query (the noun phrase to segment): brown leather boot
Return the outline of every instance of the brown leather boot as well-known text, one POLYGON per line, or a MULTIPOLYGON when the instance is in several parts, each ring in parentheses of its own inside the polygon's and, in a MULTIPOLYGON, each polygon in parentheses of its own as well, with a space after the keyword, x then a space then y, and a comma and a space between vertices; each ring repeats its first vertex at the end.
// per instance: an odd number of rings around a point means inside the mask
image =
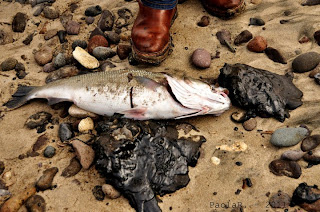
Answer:
POLYGON ((223 18, 231 18, 241 13, 245 10, 245 4, 244 0, 201 0, 202 3, 205 9, 211 14, 218 17, 223 18))
POLYGON ((169 31, 172 24, 177 14, 177 9, 175 8, 171 10, 161 10, 155 9, 145 6, 138 0, 139 6, 139 12, 133 26, 131 35, 132 49, 132 57, 139 62, 143 62, 157 65, 161 63, 167 56, 171 47, 171 39, 169 31))

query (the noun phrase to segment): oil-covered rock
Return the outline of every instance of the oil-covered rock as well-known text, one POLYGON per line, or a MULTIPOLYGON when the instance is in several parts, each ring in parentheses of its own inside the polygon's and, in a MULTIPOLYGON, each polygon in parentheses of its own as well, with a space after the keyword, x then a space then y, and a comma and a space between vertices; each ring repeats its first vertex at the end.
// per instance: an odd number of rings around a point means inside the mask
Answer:
POLYGON ((112 118, 98 123, 97 131, 100 135, 99 139, 93 144, 96 155, 96 168, 102 175, 106 177, 106 182, 112 185, 124 195, 129 200, 131 205, 138 211, 161 211, 157 203, 155 195, 162 195, 173 192, 187 185, 190 179, 188 175, 188 166, 196 164, 200 153, 199 149, 201 145, 206 139, 202 136, 195 136, 187 138, 178 137, 180 131, 179 124, 170 124, 152 121, 135 121, 124 119, 119 119, 112 118))
POLYGON ((225 64, 223 68, 220 71, 220 75, 218 80, 220 85, 228 89, 230 93, 230 98, 234 104, 239 106, 247 110, 247 119, 256 115, 259 115, 263 117, 274 117, 282 122, 289 117, 288 109, 292 110, 302 105, 301 99, 303 94, 292 82, 293 77, 289 74, 283 75, 279 75, 265 70, 259 69, 243 64, 225 64))

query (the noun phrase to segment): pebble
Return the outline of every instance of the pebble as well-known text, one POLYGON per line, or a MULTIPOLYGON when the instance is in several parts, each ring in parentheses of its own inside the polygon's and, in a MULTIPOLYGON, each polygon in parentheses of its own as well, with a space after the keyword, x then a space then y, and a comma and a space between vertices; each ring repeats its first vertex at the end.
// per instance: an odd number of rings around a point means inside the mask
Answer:
POLYGON ((119 34, 116 33, 112 31, 108 31, 104 32, 105 37, 106 37, 108 42, 112 44, 118 44, 120 42, 120 38, 119 34))
POLYGON ((34 33, 32 33, 28 35, 22 42, 23 44, 28 45, 32 42, 34 35, 34 33))
POLYGON ((117 54, 121 60, 123 60, 127 58, 131 52, 132 50, 130 45, 124 44, 119 44, 117 47, 117 54))
POLYGON ((9 58, 7 59, 1 63, 1 67, 2 71, 8 71, 13 70, 18 62, 16 59, 12 58, 9 58))
POLYGON ((36 112, 38 113, 32 115, 27 119, 25 124, 27 128, 32 129, 43 126, 44 125, 48 124, 51 119, 52 115, 50 113, 43 111, 39 112, 36 112))
POLYGON ((64 30, 59 30, 57 33, 60 43, 64 43, 68 41, 66 38, 67 32, 64 30))
POLYGON ((23 204, 24 204, 27 199, 36 193, 36 188, 34 187, 30 187, 26 189, 21 191, 14 195, 2 205, 1 210, 1 212, 11 212, 18 211, 23 204))
POLYGON ((315 75, 314 78, 316 83, 320 85, 320 74, 319 73, 315 75))
POLYGON ((33 15, 34 16, 39 16, 42 12, 45 6, 45 4, 40 4, 36 6, 35 8, 34 6, 33 12, 34 10, 33 15))
POLYGON ((267 47, 267 42, 265 38, 261 36, 257 36, 253 38, 247 45, 248 50, 250 51, 259 53, 264 51, 267 47))
POLYGON ((55 154, 56 150, 55 148, 51 146, 47 146, 45 149, 43 155, 44 153, 44 157, 48 158, 52 158, 55 154))
POLYGON ((210 160, 211 162, 211 163, 215 165, 219 165, 221 161, 218 157, 213 156, 213 158, 212 156, 210 160))
POLYGON ((191 57, 191 62, 192 60, 193 65, 199 68, 206 69, 204 68, 209 68, 211 64, 211 54, 206 50, 201 48, 197 48, 193 53, 191 57))
POLYGON ((87 47, 87 42, 83 40, 75 40, 74 42, 73 40, 72 47, 73 51, 77 46, 81 47, 82 49, 86 49, 87 47))
POLYGON ((98 186, 98 185, 94 187, 92 191, 94 196, 96 199, 96 200, 101 201, 103 201, 105 197, 105 195, 103 191, 102 190, 102 186, 98 186))
POLYGON ((53 56, 53 52, 51 48, 47 46, 45 46, 34 54, 34 57, 37 63, 42 66, 52 61, 53 56))
POLYGON ((105 184, 103 185, 102 186, 102 190, 104 194, 105 194, 107 198, 114 199, 116 199, 120 197, 121 195, 122 194, 111 185, 109 184, 105 184))
POLYGON ((251 131, 255 129, 257 125, 257 122, 255 118, 251 118, 247 120, 248 121, 243 122, 243 126, 246 131, 251 131))
POLYGON ((124 32, 123 32, 119 35, 121 40, 124 41, 129 41, 131 38, 131 32, 130 31, 126 31, 124 32))
POLYGON ((216 146, 216 149, 223 151, 236 152, 242 152, 246 151, 248 147, 247 144, 242 141, 237 141, 235 142, 231 145, 224 145, 216 146))
POLYGON ((12 24, 12 30, 15 32, 24 32, 24 31, 26 27, 28 16, 26 14, 19 12, 14 16, 12 24))
POLYGON ((87 118, 85 117, 97 118, 98 116, 97 114, 84 110, 78 107, 74 104, 68 109, 68 111, 69 115, 76 118, 87 118))
POLYGON ((78 35, 80 31, 80 24, 78 22, 71 20, 69 21, 68 21, 65 28, 67 32, 67 34, 72 35, 78 35))
POLYGON ((92 6, 87 8, 85 11, 85 15, 88 16, 96 16, 100 14, 101 14, 102 10, 102 8, 98 5, 94 6, 92 6))
POLYGON ((271 47, 267 47, 265 50, 265 54, 269 57, 268 58, 275 62, 277 62, 283 64, 287 64, 287 62, 285 58, 283 56, 278 50, 271 47))
POLYGON ((53 168, 46 169, 43 173, 43 174, 36 183, 36 188, 39 190, 43 191, 51 188, 52 187, 52 183, 54 178, 58 171, 58 168, 56 167, 51 167, 53 168))
POLYGON ((293 60, 292 65, 293 71, 298 73, 302 73, 310 71, 316 67, 319 64, 320 60, 320 54, 319 54, 315 52, 307 52, 309 53, 305 53, 298 56, 293 60))
POLYGON ((61 79, 78 75, 79 71, 75 66, 65 66, 48 74, 45 80, 46 83, 48 83, 61 79))
POLYGON ((16 75, 19 79, 23 79, 27 74, 25 71, 25 67, 23 63, 18 62, 15 67, 16 75))
POLYGON ((82 142, 78 140, 73 140, 72 143, 72 145, 75 150, 76 155, 81 164, 84 169, 89 169, 89 168, 93 161, 95 156, 94 150, 89 146, 82 142))
POLYGON ((203 16, 202 15, 201 20, 196 24, 201 27, 205 27, 209 25, 210 23, 210 18, 207 16, 203 16))
POLYGON ((52 72, 56 70, 54 67, 53 63, 47 63, 47 64, 43 66, 43 72, 48 73, 52 72))
POLYGON ((49 141, 47 136, 45 135, 47 134, 42 134, 44 135, 39 136, 36 141, 33 145, 32 147, 32 151, 35 152, 39 150, 49 142, 47 141, 49 141))
POLYGON ((10 29, 10 31, 5 29, 0 29, 0 45, 4 45, 10 43, 14 42, 13 41, 13 34, 10 29))
POLYGON ((320 63, 319 63, 316 68, 315 68, 309 73, 309 77, 312 78, 314 78, 316 74, 320 73, 320 63))
POLYGON ((304 160, 312 164, 319 164, 320 162, 320 147, 318 147, 310 151, 306 154, 303 157, 304 160))
POLYGON ((46 6, 43 10, 43 13, 46 18, 50 19, 54 19, 59 18, 59 11, 55 8, 50 6, 46 6))
POLYGON ((95 18, 90 16, 86 17, 85 21, 88 25, 92 24, 95 20, 95 18))
POLYGON ((317 44, 320 46, 320 30, 316 31, 314 34, 314 38, 317 44))
POLYGON ((91 55, 92 53, 94 48, 99 47, 97 46, 108 47, 108 42, 104 36, 100 35, 94 35, 96 36, 91 37, 88 43, 88 51, 91 55))
POLYGON ((98 35, 102 35, 100 36, 104 37, 104 33, 100 28, 96 27, 93 31, 92 30, 89 37, 89 41, 93 36, 98 35))
MULTIPOLYGON (((67 23, 70 21, 72 21, 73 17, 74 16, 70 13, 65 11, 66 12, 62 13, 59 19, 60 19, 60 22, 65 29, 67 27, 67 23)), ((76 23, 70 23, 72 25, 76 23)))
POLYGON ((2 161, 0 161, 0 175, 4 172, 5 166, 4 162, 2 161))
POLYGON ((53 64, 56 69, 60 68, 66 65, 66 59, 64 53, 59 53, 53 60, 53 64))
POLYGON ((246 116, 245 112, 233 112, 231 115, 231 119, 236 122, 239 123, 243 123, 245 120, 246 116))
POLYGON ((25 205, 28 211, 29 212, 45 212, 46 210, 46 203, 43 197, 39 195, 33 195, 26 201, 25 205))
POLYGON ((278 176, 286 176, 297 179, 301 176, 301 168, 299 164, 295 161, 291 161, 287 160, 278 159, 273 161, 269 164, 269 168, 272 173, 278 176))
POLYGON ((5 189, 1 189, 0 187, 0 205, 1 205, 8 199, 13 195, 10 193, 11 192, 5 189))
POLYGON ((288 194, 281 191, 279 191, 279 192, 271 196, 270 200, 269 201, 270 206, 273 208, 288 208, 290 204, 291 200, 291 198, 288 194))
POLYGON ((63 123, 61 124, 60 124, 58 132, 60 140, 63 142, 68 140, 74 136, 74 134, 72 130, 71 125, 68 123, 63 123))
POLYGON ((94 129, 94 124, 93 120, 89 117, 88 117, 84 119, 83 119, 79 122, 78 127, 79 132, 84 133, 94 129))
POLYGON ((113 27, 115 18, 113 14, 108 10, 103 10, 97 25, 102 31, 111 31, 113 27))
POLYGON ((62 176, 67 178, 70 177, 74 176, 80 171, 82 167, 80 163, 76 157, 75 157, 71 159, 69 164, 63 171, 61 175, 62 176))
POLYGON ((313 136, 309 136, 304 139, 303 140, 301 144, 301 150, 305 152, 309 151, 317 147, 320 143, 320 135, 311 135, 313 136))
POLYGON ((217 32, 216 35, 217 38, 222 45, 226 45, 226 43, 227 41, 230 45, 231 41, 231 35, 230 31, 224 29, 222 30, 217 32))
POLYGON ((249 25, 250 27, 250 25, 261 26, 265 25, 265 22, 260 18, 250 18, 249 25))
POLYGON ((73 56, 80 64, 86 68, 90 69, 94 69, 99 67, 100 65, 98 60, 83 49, 81 47, 77 46, 73 52, 73 56))
POLYGON ((253 36, 251 32, 247 30, 242 31, 239 35, 237 35, 234 41, 235 46, 236 45, 239 45, 243 43, 247 43, 249 41, 253 38, 253 36))
POLYGON ((273 145, 280 147, 286 147, 293 146, 300 142, 303 139, 309 135, 309 130, 305 128, 301 127, 296 127, 298 128, 285 128, 277 129, 272 135, 270 141, 273 145))
POLYGON ((281 156, 281 159, 286 160, 297 161, 301 159, 306 153, 300 150, 287 150, 289 151, 285 151, 281 156))
POLYGON ((114 51, 109 47, 95 47, 93 51, 93 55, 99 60, 107 60, 105 59, 110 58, 116 55, 116 52, 114 51))

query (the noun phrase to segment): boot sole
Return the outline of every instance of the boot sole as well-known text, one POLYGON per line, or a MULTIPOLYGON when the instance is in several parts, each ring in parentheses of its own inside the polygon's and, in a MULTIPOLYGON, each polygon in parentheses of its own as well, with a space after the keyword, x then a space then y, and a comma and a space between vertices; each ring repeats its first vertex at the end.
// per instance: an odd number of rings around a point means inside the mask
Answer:
POLYGON ((225 10, 214 7, 211 7, 206 4, 204 0, 201 0, 202 3, 204 7, 208 12, 209 13, 214 16, 224 19, 229 19, 234 17, 244 12, 246 5, 244 0, 241 0, 240 4, 237 7, 230 9, 225 10))
MULTIPOLYGON (((132 55, 131 55, 133 59, 134 60, 139 63, 145 63, 153 65, 158 65, 165 60, 171 51, 170 51, 172 47, 172 38, 170 35, 170 39, 169 41, 162 50, 157 52, 151 53, 144 53, 138 50, 134 45, 131 38, 132 51, 132 55)), ((177 10, 176 11, 171 21, 171 27, 178 15, 177 10)))

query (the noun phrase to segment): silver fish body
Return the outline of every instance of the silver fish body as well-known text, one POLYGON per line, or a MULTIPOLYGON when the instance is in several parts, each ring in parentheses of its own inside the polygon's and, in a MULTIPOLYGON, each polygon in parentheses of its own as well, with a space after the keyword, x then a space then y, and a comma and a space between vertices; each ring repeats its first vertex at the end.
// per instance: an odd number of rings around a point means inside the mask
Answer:
POLYGON ((140 120, 153 119, 174 119, 207 114, 212 114, 219 115, 230 107, 230 99, 221 90, 221 88, 213 88, 209 85, 201 81, 187 78, 177 78, 161 73, 156 73, 140 70, 114 70, 116 71, 101 72, 89 74, 81 75, 53 82, 43 86, 19 91, 13 95, 14 98, 6 104, 8 108, 16 108, 22 105, 31 99, 42 98, 48 99, 50 105, 63 101, 68 101, 72 102, 82 109, 101 115, 111 116, 116 113, 123 114, 125 118, 131 118, 140 120))

